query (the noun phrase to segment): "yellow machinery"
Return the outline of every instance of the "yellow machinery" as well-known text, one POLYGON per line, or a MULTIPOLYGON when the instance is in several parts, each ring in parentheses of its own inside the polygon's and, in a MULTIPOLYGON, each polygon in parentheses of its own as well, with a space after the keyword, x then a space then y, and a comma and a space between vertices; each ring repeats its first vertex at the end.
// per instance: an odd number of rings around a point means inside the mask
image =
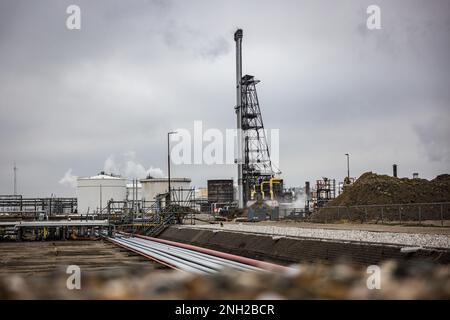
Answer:
MULTIPOLYGON (((278 184, 282 183, 283 180, 278 178, 272 177, 271 179, 267 181, 263 181, 260 186, 260 188, 262 199, 265 199, 264 185, 269 184, 269 186, 270 200, 274 200, 274 196, 273 187, 274 184, 278 184)), ((256 191, 252 190, 252 200, 255 192, 256 194, 256 191)))
POLYGON ((257 193, 256 190, 256 186, 253 186, 252 191, 251 189, 250 199, 253 200, 254 200, 255 194, 257 193))

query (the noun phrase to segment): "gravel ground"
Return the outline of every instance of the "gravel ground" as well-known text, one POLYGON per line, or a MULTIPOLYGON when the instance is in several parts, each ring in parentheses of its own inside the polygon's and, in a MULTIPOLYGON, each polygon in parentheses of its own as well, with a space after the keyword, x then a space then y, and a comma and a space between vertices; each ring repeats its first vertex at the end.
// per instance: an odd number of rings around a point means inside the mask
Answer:
MULTIPOLYGON (((339 230, 361 230, 379 232, 407 233, 428 234, 439 234, 450 235, 450 220, 445 222, 449 226, 441 227, 439 221, 439 226, 421 224, 421 226, 415 225, 386 224, 356 223, 317 223, 293 221, 269 221, 258 222, 258 225, 274 226, 285 227, 306 228, 332 229, 339 230)), ((231 224, 236 224, 235 222, 231 222, 231 224)))
POLYGON ((307 228, 285 227, 248 224, 223 224, 223 226, 216 224, 212 225, 185 225, 179 228, 189 228, 221 230, 227 231, 240 232, 260 233, 278 236, 300 237, 322 239, 350 241, 357 241, 392 244, 410 246, 440 248, 450 248, 450 235, 436 234, 421 234, 393 232, 380 232, 360 230, 340 230, 313 228, 307 228))

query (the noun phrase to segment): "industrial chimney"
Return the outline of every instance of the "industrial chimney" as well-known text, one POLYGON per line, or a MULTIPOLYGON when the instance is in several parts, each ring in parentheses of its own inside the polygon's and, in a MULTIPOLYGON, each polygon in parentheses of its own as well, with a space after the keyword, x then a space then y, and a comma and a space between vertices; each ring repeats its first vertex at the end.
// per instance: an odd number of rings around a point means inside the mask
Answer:
POLYGON ((242 145, 243 147, 242 138, 242 101, 241 97, 242 89, 241 91, 242 68, 242 43, 243 33, 242 29, 238 29, 234 35, 234 39, 236 43, 236 103, 237 129, 237 154, 238 176, 238 207, 242 209, 244 206, 244 199, 243 176, 243 154, 242 145))
POLYGON ((310 183, 311 182, 307 181, 305 183, 305 192, 306 200, 310 200, 311 197, 310 192, 310 183))
POLYGON ((397 177, 397 164, 393 164, 393 177, 397 177))

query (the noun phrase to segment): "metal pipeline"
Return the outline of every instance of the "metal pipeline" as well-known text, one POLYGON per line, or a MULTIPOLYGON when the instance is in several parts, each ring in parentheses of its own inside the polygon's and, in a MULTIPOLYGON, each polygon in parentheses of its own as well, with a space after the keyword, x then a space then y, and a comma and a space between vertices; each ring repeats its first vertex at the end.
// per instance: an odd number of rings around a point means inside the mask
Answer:
POLYGON ((117 241, 112 238, 106 237, 103 238, 125 249, 129 250, 145 257, 150 260, 154 261, 160 264, 164 265, 168 267, 176 270, 180 270, 180 269, 171 264, 167 263, 156 258, 152 256, 139 251, 123 244, 117 241))
MULTIPOLYGON (((187 244, 156 238, 140 235, 134 234, 133 236, 149 240, 166 244, 183 248, 196 251, 221 258, 238 262, 259 268, 265 270, 275 272, 287 272, 292 271, 292 268, 276 264, 240 256, 222 252, 214 250, 187 244)), ((130 234, 124 233, 128 235, 130 234)))

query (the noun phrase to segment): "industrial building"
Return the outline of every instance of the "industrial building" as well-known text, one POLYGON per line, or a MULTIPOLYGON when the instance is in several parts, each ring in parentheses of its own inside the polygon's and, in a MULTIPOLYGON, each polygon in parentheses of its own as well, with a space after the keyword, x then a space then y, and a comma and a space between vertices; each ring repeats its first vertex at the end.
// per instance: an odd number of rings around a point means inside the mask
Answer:
POLYGON ((233 179, 217 179, 215 180, 208 180, 207 185, 207 194, 208 204, 212 211, 213 212, 218 212, 220 209, 227 208, 234 205, 234 188, 233 179))
POLYGON ((208 180, 207 185, 207 191, 208 201, 211 203, 223 203, 228 204, 234 202, 234 188, 232 179, 219 179, 217 180, 208 180))

